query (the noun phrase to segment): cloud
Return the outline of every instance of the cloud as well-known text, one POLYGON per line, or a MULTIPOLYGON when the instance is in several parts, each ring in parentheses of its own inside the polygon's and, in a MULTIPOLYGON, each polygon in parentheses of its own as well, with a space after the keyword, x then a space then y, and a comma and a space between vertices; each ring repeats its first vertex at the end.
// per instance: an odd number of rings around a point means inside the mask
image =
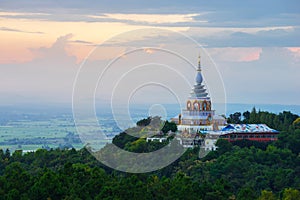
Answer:
POLYGON ((93 43, 88 41, 80 40, 71 40, 68 42, 74 43, 83 44, 92 45, 96 45, 93 43))
MULTIPOLYGON (((251 28, 223 28, 190 28, 185 31, 176 32, 172 32, 168 31, 167 34, 161 34, 163 31, 158 34, 153 33, 151 37, 148 36, 147 38, 141 37, 139 41, 137 38, 138 37, 135 33, 134 43, 129 39, 125 40, 123 44, 126 45, 134 45, 135 42, 142 43, 146 46, 152 46, 151 44, 154 40, 156 44, 165 44, 169 41, 173 42, 174 40, 178 44, 184 44, 186 41, 182 35, 177 33, 181 33, 195 40, 200 44, 205 47, 210 48, 224 48, 228 47, 237 48, 245 47, 246 48, 251 47, 255 48, 258 47, 296 47, 300 46, 300 40, 298 39, 300 34, 300 28, 296 27, 286 26, 288 27, 273 27, 251 28)), ((117 41, 119 45, 122 42, 117 41)), ((152 31, 148 28, 148 32, 152 31)), ((147 32, 147 29, 143 30, 147 32)), ((134 31, 136 33, 139 31, 134 31)))
POLYGON ((191 28, 187 31, 185 33, 189 35, 201 43, 205 43, 209 47, 291 47, 295 46, 296 47, 300 46, 300 42, 299 38, 300 32, 300 28, 296 27, 286 26, 288 27, 275 27, 253 28, 238 28, 224 29, 220 28, 211 30, 207 29, 191 28))
POLYGON ((205 49, 209 52, 210 56, 217 60, 221 62, 248 62, 255 61, 260 59, 260 55, 262 51, 262 48, 258 47, 253 48, 253 47, 248 48, 246 47, 240 48, 238 47, 234 48, 230 47, 227 47, 223 48, 207 48, 205 49))
POLYGON ((202 24, 208 22, 204 20, 199 20, 195 21, 196 16, 204 15, 206 13, 190 13, 182 14, 178 13, 168 14, 161 14, 151 13, 147 14, 143 13, 104 13, 92 14, 88 12, 86 13, 78 13, 73 11, 73 10, 67 13, 62 13, 54 11, 46 11, 50 13, 45 14, 35 13, 31 13, 5 12, 0 10, 0 18, 9 19, 15 19, 38 20, 46 21, 67 22, 115 22, 128 24, 133 25, 139 25, 154 26, 158 25, 165 26, 177 26, 181 27, 190 25, 187 23, 193 23, 202 24))
POLYGON ((28 31, 17 29, 5 27, 0 27, 0 31, 5 31, 14 32, 27 33, 40 34, 44 34, 44 32, 36 31, 28 31))
POLYGON ((150 2, 135 0, 125 0, 121 2, 115 3, 111 1, 103 0, 96 1, 90 0, 84 2, 77 0, 60 2, 59 5, 56 1, 46 0, 41 1, 33 0, 29 0, 23 3, 16 0, 11 0, 1 4, 2 11, 8 12, 6 15, 2 13, 2 17, 12 18, 35 19, 55 21, 74 21, 97 22, 119 22, 131 24, 150 25, 157 24, 157 21, 151 20, 157 18, 155 15, 160 15, 159 22, 161 26, 218 27, 254 27, 277 26, 300 26, 299 18, 300 12, 299 7, 299 1, 295 0, 291 0, 287 2, 282 0, 277 1, 269 0, 261 1, 257 0, 238 2, 234 0, 229 0, 225 2, 220 2, 215 0, 211 1, 204 1, 192 0, 187 3, 185 2, 168 0, 164 1, 154 0, 150 2), (180 20, 172 21, 175 15, 186 16, 180 20), (17 12, 21 14, 13 14, 10 12, 17 12), (154 16, 149 18, 150 14, 154 16), (269 8, 267 11, 265 8, 269 8))
POLYGON ((192 13, 190 14, 133 14, 113 13, 106 13, 99 16, 90 16, 91 18, 100 19, 110 19, 122 22, 148 24, 155 25, 168 23, 167 24, 179 23, 190 22, 194 21, 194 17, 201 15, 201 14, 192 13))
MULTIPOLYGON (((0 94, 5 94, 11 97, 18 96, 21 98, 15 99, 11 99, 11 103, 25 103, 22 101, 31 102, 47 102, 71 102, 72 88, 74 80, 78 67, 76 63, 76 58, 73 56, 68 54, 66 50, 69 42, 73 35, 71 33, 58 38, 50 47, 43 47, 36 49, 31 49, 37 57, 30 61, 25 63, 5 64, 0 64, 0 78, 3 84, 0 85, 0 94)), ((7 100, 1 99, 0 104, 7 100)))
POLYGON ((228 102, 238 102, 251 103, 253 104, 258 103, 281 104, 293 104, 298 105, 299 103, 300 93, 296 92, 300 86, 298 79, 300 72, 299 63, 300 65, 300 59, 297 60, 293 54, 289 49, 282 47, 267 47, 262 48, 258 59, 251 62, 239 62, 219 60, 219 58, 215 56, 215 61, 218 65, 220 70, 226 87, 226 91, 228 102))
POLYGON ((145 52, 149 54, 153 54, 155 52, 154 49, 149 48, 145 48, 144 51, 145 52))
POLYGON ((37 0, 29 0, 25 2, 21 2, 17 0, 9 0, 11 1, 1 2, 1 9, 17 9, 26 10, 49 9, 55 9, 60 10, 60 8, 71 9, 78 9, 96 11, 104 11, 110 10, 113 12, 131 12, 135 11, 146 12, 150 12, 157 9, 163 9, 164 12, 172 10, 186 12, 186 8, 190 8, 190 10, 196 10, 203 9, 229 12, 233 10, 237 13, 241 13, 243 18, 250 18, 251 9, 255 8, 258 15, 266 15, 266 6, 272 6, 273 9, 268 9, 268 13, 274 14, 280 12, 288 12, 292 13, 299 12, 299 7, 295 6, 300 4, 297 0, 291 0, 287 2, 283 0, 274 1, 270 0, 261 1, 257 0, 246 0, 242 2, 238 2, 235 0, 228 0, 225 2, 220 2, 217 0, 205 1, 191 0, 187 3, 179 0, 167 0, 163 1, 157 0, 150 1, 152 2, 136 0, 124 0, 122 3, 114 1, 102 0, 88 0, 84 1, 78 0, 68 0, 58 3, 52 0, 45 0, 41 1, 37 0))
MULTIPOLYGON (((1 65, 0 78, 2 82, 0 89, 1 94, 8 92, 32 98, 49 100, 70 99, 73 80, 77 67, 75 55, 80 54, 84 56, 96 42, 94 38, 90 43, 93 22, 102 22, 103 27, 96 23, 98 33, 109 37, 115 32, 129 29, 136 27, 183 27, 181 31, 207 47, 215 61, 220 66, 228 93, 229 101, 233 102, 288 103, 298 103, 299 74, 300 20, 300 8, 298 0, 285 1, 281 0, 275 1, 271 0, 261 1, 256 0, 242 1, 231 0, 225 1, 206 1, 192 0, 188 2, 184 1, 156 0, 151 1, 127 0, 118 3, 106 0, 89 0, 85 1, 77 0, 68 0, 58 3, 51 0, 33 0, 23 1, 11 0, 0 2, 0 18, 7 24, 0 29, 7 37, 13 34, 4 32, 15 32, 43 34, 28 27, 32 24, 39 24, 41 28, 51 23, 51 28, 41 30, 45 32, 36 43, 43 42, 45 38, 54 38, 61 35, 52 45, 31 49, 35 56, 34 60, 26 63, 1 65), (76 38, 71 34, 65 35, 64 27, 72 27, 72 33, 76 34, 76 38), (123 26, 105 34, 100 30, 111 30, 120 24, 123 26), (10 22, 22 23, 22 28, 18 26, 11 26, 10 22), (85 30, 77 24, 91 25, 85 30)), ((153 46, 153 40, 156 41, 155 46, 163 45, 181 50, 196 58, 198 49, 194 46, 182 47, 186 42, 175 34, 168 34, 164 35, 156 35, 152 38, 135 38, 131 41, 126 40, 119 49, 111 46, 109 51, 105 48, 100 52, 101 60, 92 60, 99 62, 110 58, 119 52, 123 52, 125 48, 134 46, 134 42, 143 44, 147 47, 153 46)), ((149 48, 139 59, 144 62, 143 56, 159 56, 157 52, 153 53, 149 48)), ((23 35, 30 41, 32 37, 28 34, 23 35)), ((182 64, 174 61, 171 66, 182 64)), ((12 54, 19 54, 14 49, 12 54)), ((215 81, 207 75, 210 81, 215 81)), ((191 74, 191 81, 195 77, 191 74)), ((176 81, 172 76, 171 81, 176 81)), ((7 46, 13 46, 11 42, 7 46)), ((128 61, 130 56, 125 57, 128 61)), ((107 77, 110 82, 111 77, 107 77)))
POLYGON ((292 52, 296 59, 300 59, 300 47, 287 47, 288 50, 292 52))
POLYGON ((76 57, 74 56, 69 55, 66 50, 68 47, 70 39, 73 37, 73 34, 68 34, 57 38, 57 39, 52 45, 51 47, 47 48, 48 47, 43 47, 36 49, 31 49, 31 51, 35 54, 36 58, 33 62, 44 64, 43 62, 47 59, 47 64, 64 63, 75 63, 76 61, 76 57))

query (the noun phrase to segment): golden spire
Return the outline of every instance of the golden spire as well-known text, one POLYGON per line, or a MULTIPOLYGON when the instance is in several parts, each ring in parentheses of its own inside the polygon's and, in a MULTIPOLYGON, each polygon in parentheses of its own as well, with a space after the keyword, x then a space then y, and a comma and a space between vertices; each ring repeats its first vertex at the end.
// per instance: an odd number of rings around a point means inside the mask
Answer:
POLYGON ((201 71, 201 56, 199 52, 198 61, 198 71, 201 71))

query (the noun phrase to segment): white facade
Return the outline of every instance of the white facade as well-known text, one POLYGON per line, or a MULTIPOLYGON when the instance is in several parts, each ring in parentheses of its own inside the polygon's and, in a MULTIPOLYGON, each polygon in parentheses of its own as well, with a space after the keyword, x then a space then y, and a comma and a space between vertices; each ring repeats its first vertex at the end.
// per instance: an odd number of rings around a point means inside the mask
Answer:
POLYGON ((204 142, 201 146, 205 151, 209 151, 216 150, 217 148, 216 143, 219 138, 220 135, 222 135, 222 132, 211 132, 207 134, 206 135, 206 136, 204 140, 204 142))

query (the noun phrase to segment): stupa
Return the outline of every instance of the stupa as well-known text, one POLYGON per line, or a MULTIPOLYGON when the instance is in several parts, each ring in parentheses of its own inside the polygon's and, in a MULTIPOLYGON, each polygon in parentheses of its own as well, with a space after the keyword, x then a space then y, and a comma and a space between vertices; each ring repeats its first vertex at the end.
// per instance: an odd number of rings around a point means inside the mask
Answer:
POLYGON ((205 133, 213 131, 217 131, 220 130, 226 126, 226 120, 224 117, 216 115, 214 110, 212 108, 212 103, 203 81, 203 78, 201 70, 201 58, 199 55, 197 71, 195 83, 186 102, 186 108, 182 109, 180 114, 170 120, 176 123, 179 131, 187 133, 205 133))

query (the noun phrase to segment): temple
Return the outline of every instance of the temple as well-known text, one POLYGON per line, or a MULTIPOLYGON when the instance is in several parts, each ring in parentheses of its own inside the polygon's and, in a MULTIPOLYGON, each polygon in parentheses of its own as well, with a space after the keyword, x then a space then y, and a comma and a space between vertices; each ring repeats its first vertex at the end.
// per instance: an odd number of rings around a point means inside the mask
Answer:
MULTIPOLYGON (((186 107, 182 109, 180 114, 170 119, 177 124, 178 132, 176 132, 177 138, 182 146, 187 148, 191 148, 195 146, 200 146, 199 157, 205 156, 209 151, 217 149, 216 143, 219 138, 221 138, 230 142, 234 142, 238 140, 249 140, 261 142, 269 142, 277 140, 278 131, 270 128, 264 124, 228 124, 224 117, 215 114, 215 110, 212 109, 212 103, 208 93, 203 82, 203 77, 201 71, 201 60, 199 55, 199 58, 195 83, 189 96, 186 101, 186 107)), ((167 138, 147 138, 147 141, 151 141, 156 140, 163 141, 167 140, 167 138)))
POLYGON ((221 116, 215 115, 215 110, 212 109, 212 103, 208 93, 203 82, 203 77, 201 71, 201 59, 199 55, 197 71, 195 82, 189 97, 186 102, 186 108, 182 110, 180 114, 170 120, 177 124, 178 130, 184 133, 203 133, 212 131, 216 131, 220 130, 226 126, 226 119, 221 116))
POLYGON ((228 124, 224 117, 215 114, 215 110, 212 109, 212 103, 208 93, 203 82, 203 77, 201 71, 201 60, 199 55, 199 58, 195 83, 189 96, 186 101, 186 107, 182 109, 180 114, 170 119, 177 124, 178 129, 177 138, 184 147, 192 147, 196 145, 200 146, 200 157, 201 151, 205 155, 207 151, 216 150, 216 141, 220 138, 233 142, 237 140, 247 139, 248 140, 263 142, 268 142, 277 140, 278 131, 270 128, 264 124, 228 124), (203 133, 201 137, 199 133, 203 133))

